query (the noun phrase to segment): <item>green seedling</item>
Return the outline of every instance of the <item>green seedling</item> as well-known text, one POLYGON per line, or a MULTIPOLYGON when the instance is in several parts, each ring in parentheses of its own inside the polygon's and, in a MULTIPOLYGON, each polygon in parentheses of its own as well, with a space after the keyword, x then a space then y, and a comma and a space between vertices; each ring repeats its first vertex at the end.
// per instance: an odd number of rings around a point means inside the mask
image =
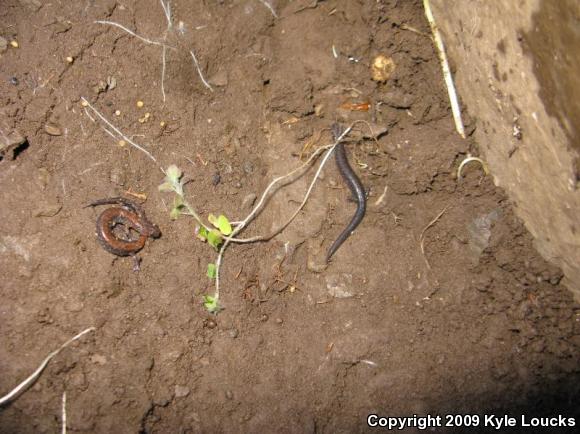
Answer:
MULTIPOLYGON (((171 219, 175 220, 181 215, 188 215, 194 217, 198 224, 196 231, 197 238, 210 244, 217 252, 224 241, 224 237, 227 237, 233 233, 233 228, 228 218, 221 214, 217 217, 211 213, 208 217, 208 221, 213 227, 206 225, 191 206, 185 199, 184 194, 184 189, 183 172, 175 165, 170 165, 165 172, 165 177, 162 184, 158 187, 160 191, 175 193, 173 204, 170 214, 171 219)), ((207 295, 203 297, 204 307, 211 313, 215 313, 220 310, 219 301, 219 296, 216 289, 216 294, 212 296, 207 295)), ((207 267, 207 276, 211 279, 217 279, 217 268, 216 264, 210 263, 207 267)))
POLYGON ((208 312, 212 313, 216 313, 221 309, 219 305, 219 301, 217 297, 210 296, 208 295, 204 295, 203 298, 203 302, 204 306, 208 312))

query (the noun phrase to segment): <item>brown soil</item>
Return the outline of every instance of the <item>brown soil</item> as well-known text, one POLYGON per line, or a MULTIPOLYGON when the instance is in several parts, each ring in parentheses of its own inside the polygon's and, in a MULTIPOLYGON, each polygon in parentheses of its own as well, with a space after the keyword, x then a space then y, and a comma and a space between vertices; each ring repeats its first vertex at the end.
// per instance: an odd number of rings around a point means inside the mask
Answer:
MULTIPOLYGON (((161 95, 161 49, 94 20, 112 20, 156 41, 163 36, 167 24, 158 0, 53 2, 2 0, 0 37, 19 42, 19 48, 7 47, 0 60, 1 128, 28 140, 5 154, 0 162, 0 394, 6 393, 36 368, 43 357, 73 335, 92 325, 97 330, 58 354, 32 388, 0 410, 0 432, 53 433, 59 430, 61 395, 66 389, 68 431, 88 433, 251 432, 363 432, 369 412, 391 415, 478 413, 580 416, 580 309, 559 283, 562 275, 535 252, 532 238, 512 212, 512 205, 475 164, 467 166, 462 181, 454 177, 459 163, 477 145, 455 134, 446 94, 419 1, 271 1, 278 15, 276 19, 261 1, 173 1, 175 30, 166 39, 176 50, 167 50, 166 103, 161 95), (206 276, 207 263, 215 261, 215 251, 194 238, 194 220, 184 216, 174 222, 169 219, 170 195, 156 190, 164 177, 151 160, 130 145, 120 146, 81 107, 82 95, 119 129, 152 152, 163 168, 175 163, 185 171, 187 197, 200 214, 223 213, 236 221, 247 215, 249 195, 260 194, 273 178, 299 165, 302 147, 337 120, 346 125, 359 118, 389 130, 377 140, 349 140, 350 160, 369 193, 367 216, 323 272, 310 271, 355 211, 348 191, 331 161, 300 216, 281 234, 269 242, 229 246, 224 258, 221 302, 224 308, 216 317, 205 312, 200 296, 213 293, 213 283, 206 276), (132 272, 132 258, 117 258, 101 248, 95 237, 96 210, 83 207, 90 201, 130 191, 148 195, 143 208, 164 234, 141 251, 141 272, 132 272), (371 80, 369 66, 375 54, 391 56, 397 69, 384 85, 371 80), (202 85, 187 50, 193 49, 214 92, 202 85), (370 102, 370 111, 341 110, 340 104, 370 102)), ((268 233, 294 211, 311 179, 312 171, 277 193, 244 236, 268 233)), ((324 131, 318 144, 328 144, 331 136, 324 131)))

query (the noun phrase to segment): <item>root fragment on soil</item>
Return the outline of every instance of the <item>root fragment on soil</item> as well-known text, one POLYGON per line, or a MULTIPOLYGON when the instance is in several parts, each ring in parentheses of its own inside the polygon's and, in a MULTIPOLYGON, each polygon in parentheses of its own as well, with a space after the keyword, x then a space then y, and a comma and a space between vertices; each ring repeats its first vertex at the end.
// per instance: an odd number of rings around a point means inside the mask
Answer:
POLYGON ((443 215, 447 210, 449 206, 447 206, 422 230, 420 237, 420 246, 421 252, 423 256, 427 266, 430 270, 431 267, 429 262, 426 256, 425 257, 424 242, 424 236, 426 231, 431 227, 437 223, 437 222, 443 215))
POLYGON ((62 417, 61 415, 62 434, 66 434, 67 430, 66 413, 66 391, 64 391, 62 397, 62 411, 61 409, 62 417))
POLYGON ((343 131, 333 144, 319 148, 312 154, 308 160, 296 169, 287 174, 276 178, 267 186, 260 199, 246 218, 240 222, 233 231, 230 237, 223 237, 225 241, 220 248, 216 262, 215 291, 214 298, 219 298, 220 284, 220 271, 224 252, 230 242, 248 242, 265 241, 269 240, 278 234, 288 226, 298 214, 307 201, 317 180, 318 180, 322 169, 332 154, 336 146, 352 130, 353 124, 343 131), (270 191, 277 183, 293 175, 306 167, 321 151, 327 151, 314 176, 303 200, 296 210, 288 220, 269 235, 265 236, 259 236, 246 239, 235 239, 235 236, 247 226, 257 215, 264 205, 270 191))
POLYGON ((213 92, 213 88, 211 86, 205 79, 202 73, 197 59, 193 51, 194 50, 190 50, 190 53, 193 59, 194 64, 197 70, 199 76, 202 82, 209 90, 213 92))
POLYGON ((489 170, 486 163, 481 159, 477 157, 475 157, 468 155, 460 164, 457 171, 457 180, 461 179, 462 175, 461 175, 463 167, 468 163, 471 162, 477 162, 481 164, 483 170, 485 175, 489 175, 489 170))
POLYGON ((436 48, 442 69, 445 83, 447 88, 456 129, 459 134, 462 138, 466 137, 463 123, 461 115, 461 111, 451 72, 446 54, 445 47, 441 35, 432 13, 430 4, 430 0, 423 0, 424 8, 426 17, 430 25, 433 36, 432 38, 436 48))
POLYGON ((156 158, 148 151, 133 141, 128 137, 124 134, 100 113, 97 109, 90 104, 86 98, 81 97, 85 111, 87 115, 91 120, 95 121, 90 114, 87 109, 89 109, 103 122, 112 130, 116 133, 117 137, 109 129, 103 128, 105 132, 106 132, 114 138, 117 139, 122 138, 125 142, 130 144, 137 149, 144 153, 153 161, 157 164, 156 158))
POLYGON ((278 16, 271 4, 265 0, 259 0, 262 4, 268 8, 274 17, 274 18, 278 18, 278 16))
POLYGON ((94 23, 109 25, 117 27, 123 30, 132 36, 133 36, 148 44, 163 46, 166 46, 163 42, 154 41, 139 35, 132 31, 126 27, 118 23, 110 21, 102 20, 98 20, 94 23))
POLYGON ((66 342, 57 349, 49 354, 32 374, 7 394, 0 398, 0 406, 1 406, 11 401, 32 384, 40 375, 50 361, 52 359, 73 342, 77 340, 87 333, 97 330, 95 327, 91 327, 84 330, 66 342))

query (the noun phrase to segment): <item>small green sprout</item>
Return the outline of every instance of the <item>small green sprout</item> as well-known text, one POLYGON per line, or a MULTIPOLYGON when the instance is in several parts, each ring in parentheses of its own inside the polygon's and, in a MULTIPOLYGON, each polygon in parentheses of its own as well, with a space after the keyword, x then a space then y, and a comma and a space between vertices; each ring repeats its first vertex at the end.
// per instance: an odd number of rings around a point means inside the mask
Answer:
POLYGON ((223 235, 227 236, 231 234, 233 230, 231 225, 228 219, 224 215, 220 215, 217 219, 213 214, 209 214, 208 221, 215 227, 220 230, 223 235))
POLYGON ((183 174, 181 170, 175 165, 170 165, 165 172, 166 175, 163 183, 158 187, 160 191, 173 191, 180 196, 183 196, 183 187, 184 183, 182 179, 183 174))
POLYGON ((207 276, 212 279, 215 279, 216 277, 216 265, 213 263, 209 263, 207 267, 207 276))
POLYGON ((220 310, 219 301, 217 297, 207 295, 203 295, 203 302, 204 306, 208 312, 212 313, 216 313, 220 310))

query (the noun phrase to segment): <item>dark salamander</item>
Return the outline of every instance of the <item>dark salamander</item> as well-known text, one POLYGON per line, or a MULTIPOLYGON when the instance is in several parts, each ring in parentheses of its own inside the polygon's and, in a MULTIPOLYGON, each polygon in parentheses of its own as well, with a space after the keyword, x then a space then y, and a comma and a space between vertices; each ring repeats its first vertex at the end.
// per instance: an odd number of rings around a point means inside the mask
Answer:
MULTIPOLYGON (((340 173, 351 191, 357 204, 357 209, 348 225, 333 243, 329 249, 326 258, 327 263, 343 243, 347 239, 360 223, 365 215, 366 207, 366 195, 362 184, 360 180, 349 164, 344 144, 339 142, 335 148, 335 160, 340 173)), ((341 127, 336 123, 332 128, 336 141, 342 133, 341 127)))

